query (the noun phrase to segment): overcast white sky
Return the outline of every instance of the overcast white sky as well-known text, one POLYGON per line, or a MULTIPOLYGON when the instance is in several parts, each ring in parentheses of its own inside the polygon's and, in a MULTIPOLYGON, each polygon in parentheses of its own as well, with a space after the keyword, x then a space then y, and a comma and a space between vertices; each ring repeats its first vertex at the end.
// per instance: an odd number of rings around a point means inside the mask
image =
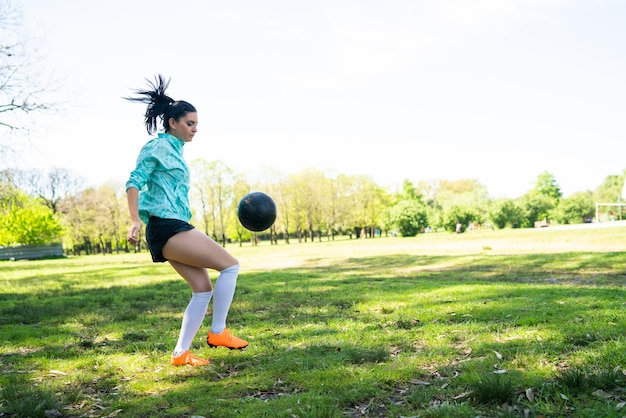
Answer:
POLYGON ((311 167, 336 173, 369 175, 381 186, 435 179, 478 179, 493 196, 517 197, 531 189, 540 172, 552 172, 565 195, 599 186, 608 174, 622 174, 626 164, 626 1, 617 0, 390 0, 386 1, 314 0, 219 1, 211 0, 136 0, 97 2, 78 0, 20 0, 26 25, 37 42, 49 71, 65 79, 63 93, 67 101, 64 112, 45 118, 30 138, 36 147, 21 164, 70 168, 94 185, 126 180, 141 146, 149 139, 142 122, 145 106, 120 99, 159 73, 172 78, 169 95, 193 103, 199 110, 199 134, 185 149, 187 159, 221 160, 240 173, 268 166, 290 174, 311 167))

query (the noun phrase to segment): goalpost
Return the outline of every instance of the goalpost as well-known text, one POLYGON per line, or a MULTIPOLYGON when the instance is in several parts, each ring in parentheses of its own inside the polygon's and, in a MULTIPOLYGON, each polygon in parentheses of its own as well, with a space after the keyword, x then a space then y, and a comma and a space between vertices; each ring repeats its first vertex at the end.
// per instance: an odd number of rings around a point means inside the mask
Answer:
POLYGON ((617 209, 617 214, 613 215, 618 217, 610 220, 615 220, 619 218, 618 220, 622 220, 622 206, 626 206, 626 203, 621 202, 621 198, 617 203, 600 203, 596 202, 596 213, 595 220, 596 218, 596 223, 600 223, 599 212, 599 207, 602 206, 616 207, 617 209))
MULTIPOLYGON (((602 203, 596 202, 596 214, 595 218, 597 223, 601 222, 600 221, 599 214, 599 210, 600 206, 617 207, 617 213, 620 221, 622 218, 622 206, 626 206, 626 202, 625 204, 622 200, 626 200, 626 180, 625 180, 621 195, 622 196, 618 196, 618 203, 602 203)), ((614 216, 609 220, 615 220, 614 216)))

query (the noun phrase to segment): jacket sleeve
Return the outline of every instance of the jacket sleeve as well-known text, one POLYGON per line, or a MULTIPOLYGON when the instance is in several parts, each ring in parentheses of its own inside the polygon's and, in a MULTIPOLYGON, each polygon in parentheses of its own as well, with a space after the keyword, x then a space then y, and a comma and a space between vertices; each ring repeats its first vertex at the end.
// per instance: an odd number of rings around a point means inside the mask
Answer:
POLYGON ((152 173, 158 164, 158 158, 155 158, 151 144, 146 144, 142 149, 138 156, 135 169, 131 171, 130 176, 126 184, 126 190, 132 187, 134 187, 140 190, 145 186, 152 173))

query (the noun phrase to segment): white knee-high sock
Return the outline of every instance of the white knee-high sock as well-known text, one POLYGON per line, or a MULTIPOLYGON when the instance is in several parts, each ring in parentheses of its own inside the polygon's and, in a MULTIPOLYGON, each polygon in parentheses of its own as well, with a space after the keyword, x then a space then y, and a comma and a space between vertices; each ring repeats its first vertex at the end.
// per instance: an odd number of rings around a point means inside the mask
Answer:
POLYGON ((201 325, 206 314, 213 291, 208 292, 193 292, 192 297, 184 313, 178 341, 173 354, 175 358, 181 355, 190 348, 191 344, 201 325))
POLYGON ((236 264, 221 271, 219 276, 216 281, 214 289, 213 310, 211 332, 218 334, 222 332, 226 326, 226 320, 234 296, 239 269, 239 265, 236 264))

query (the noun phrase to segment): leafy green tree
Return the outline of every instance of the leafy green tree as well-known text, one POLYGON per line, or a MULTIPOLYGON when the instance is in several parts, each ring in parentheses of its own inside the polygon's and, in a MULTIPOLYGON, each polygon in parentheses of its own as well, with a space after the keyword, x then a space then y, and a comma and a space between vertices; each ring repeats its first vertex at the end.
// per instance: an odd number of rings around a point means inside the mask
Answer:
POLYGON ((369 176, 354 176, 355 193, 352 197, 355 204, 353 214, 355 215, 353 226, 358 227, 365 228, 369 235, 372 236, 372 232, 374 228, 381 225, 381 215, 389 203, 390 197, 388 193, 374 182, 369 176))
POLYGON ((121 246, 126 246, 126 233, 128 225, 128 211, 127 202, 125 198, 125 193, 118 193, 114 184, 103 184, 96 189, 96 196, 98 207, 97 213, 95 219, 99 248, 102 253, 111 253, 116 250, 121 246), (126 205, 122 206, 119 204, 123 197, 126 205))
POLYGON ((595 204, 592 193, 589 191, 584 192, 579 192, 561 200, 554 213, 554 217, 556 221, 562 224, 574 224, 584 222, 585 219, 592 219, 595 211, 595 204))
POLYGON ((518 228, 525 224, 525 210, 520 206, 516 200, 507 198, 495 200, 491 205, 489 212, 489 218, 497 228, 502 229, 508 226, 514 228, 518 228))
POLYGON ((625 181, 626 175, 609 175, 604 179, 603 183, 596 188, 593 194, 596 202, 603 203, 617 203, 618 199, 623 201, 625 199, 621 196, 625 181))
POLYGON ((191 198, 195 200, 199 209, 199 215, 205 233, 224 246, 226 245, 227 226, 228 212, 234 199, 234 189, 235 177, 233 171, 221 161, 214 161, 210 162, 200 159, 196 159, 190 163, 192 182, 191 198))
POLYGON ((531 191, 518 199, 518 204, 524 209, 525 215, 524 223, 520 227, 532 227, 536 221, 543 220, 549 220, 551 212, 556 206, 555 199, 546 194, 531 191))
POLYGON ((480 214, 476 212, 476 207, 457 205, 452 205, 445 208, 442 213, 441 225, 446 231, 455 232, 457 223, 462 224, 462 231, 464 231, 471 222, 478 222, 477 219, 480 219, 480 214))
POLYGON ((398 197, 399 201, 404 200, 422 200, 422 197, 418 190, 413 184, 410 180, 405 179, 402 185, 402 189, 401 193, 399 193, 398 197))
POLYGON ((128 224, 127 209, 124 210, 125 214, 123 217, 120 201, 123 197, 118 196, 114 187, 109 185, 105 185, 97 188, 88 188, 77 194, 60 201, 58 207, 62 214, 66 232, 65 239, 68 246, 76 253, 84 251, 88 254, 110 252, 112 247, 120 245, 125 238, 123 232, 128 224))
POLYGON ((553 200, 555 205, 556 205, 562 196, 562 193, 560 187, 557 182, 555 176, 546 171, 540 173, 534 187, 533 192, 549 197, 553 200))
POLYGON ((442 228, 449 231, 455 231, 457 222, 461 222, 463 227, 467 227, 470 223, 483 223, 489 202, 489 198, 486 187, 474 179, 465 179, 452 181, 443 180, 436 186, 430 183, 427 196, 431 196, 428 201, 433 213, 428 217, 435 229, 442 228))
POLYGON ((441 181, 437 180, 429 180, 427 181, 423 180, 418 182, 418 184, 416 188, 416 192, 420 195, 422 201, 430 207, 434 207, 441 188, 441 181))
POLYGON ((325 190, 326 177, 323 172, 316 169, 306 169, 299 174, 298 179, 298 186, 307 197, 303 202, 307 202, 303 206, 305 218, 307 233, 308 238, 313 242, 316 232, 320 240, 320 232, 323 220, 322 215, 325 204, 324 194, 325 190))
POLYGON ((4 199, 0 204, 0 245, 14 245, 18 244, 27 245, 37 245, 51 243, 60 240, 62 232, 62 227, 60 222, 55 216, 52 210, 41 203, 38 199, 31 197, 24 193, 19 191, 14 191, 9 199, 4 199))
POLYGON ((238 219, 237 213, 237 209, 239 202, 245 195, 251 191, 251 185, 241 177, 236 177, 233 188, 235 199, 232 201, 229 212, 231 215, 228 219, 228 225, 227 229, 229 238, 234 241, 239 243, 239 246, 242 246, 243 242, 253 238, 253 233, 245 228, 243 226, 238 219))
POLYGON ((289 232, 295 234, 298 242, 307 241, 309 237, 309 232, 312 220, 310 214, 312 207, 317 204, 311 198, 310 193, 312 193, 308 185, 308 179, 304 172, 290 175, 287 180, 288 184, 287 187, 290 198, 288 208, 290 214, 291 224, 291 228, 289 232))
POLYGON ((354 194, 354 177, 352 176, 342 174, 337 176, 335 181, 337 194, 335 207, 336 215, 335 220, 336 218, 335 226, 337 230, 349 235, 351 239, 354 232, 353 216, 354 194))
POLYGON ((338 203, 339 197, 339 185, 336 178, 325 178, 323 183, 321 212, 322 229, 326 231, 328 240, 334 240, 339 224, 339 213, 338 209, 339 207, 338 203))
POLYGON ((396 229, 404 237, 416 236, 422 230, 428 226, 427 207, 417 199, 411 199, 401 201, 386 211, 385 221, 386 227, 396 229))
POLYGON ((624 209, 625 210, 624 202, 626 201, 626 196, 621 195, 626 191, 626 171, 625 169, 623 175, 610 175, 605 178, 601 185, 596 188, 593 193, 594 203, 615 204, 615 206, 600 206, 600 211, 603 212, 598 214, 600 219, 603 218, 602 213, 605 214, 610 211, 616 212, 616 219, 625 219, 624 209), (622 203, 622 206, 618 206, 617 203, 622 203), (617 211, 622 210, 621 214, 617 211))

